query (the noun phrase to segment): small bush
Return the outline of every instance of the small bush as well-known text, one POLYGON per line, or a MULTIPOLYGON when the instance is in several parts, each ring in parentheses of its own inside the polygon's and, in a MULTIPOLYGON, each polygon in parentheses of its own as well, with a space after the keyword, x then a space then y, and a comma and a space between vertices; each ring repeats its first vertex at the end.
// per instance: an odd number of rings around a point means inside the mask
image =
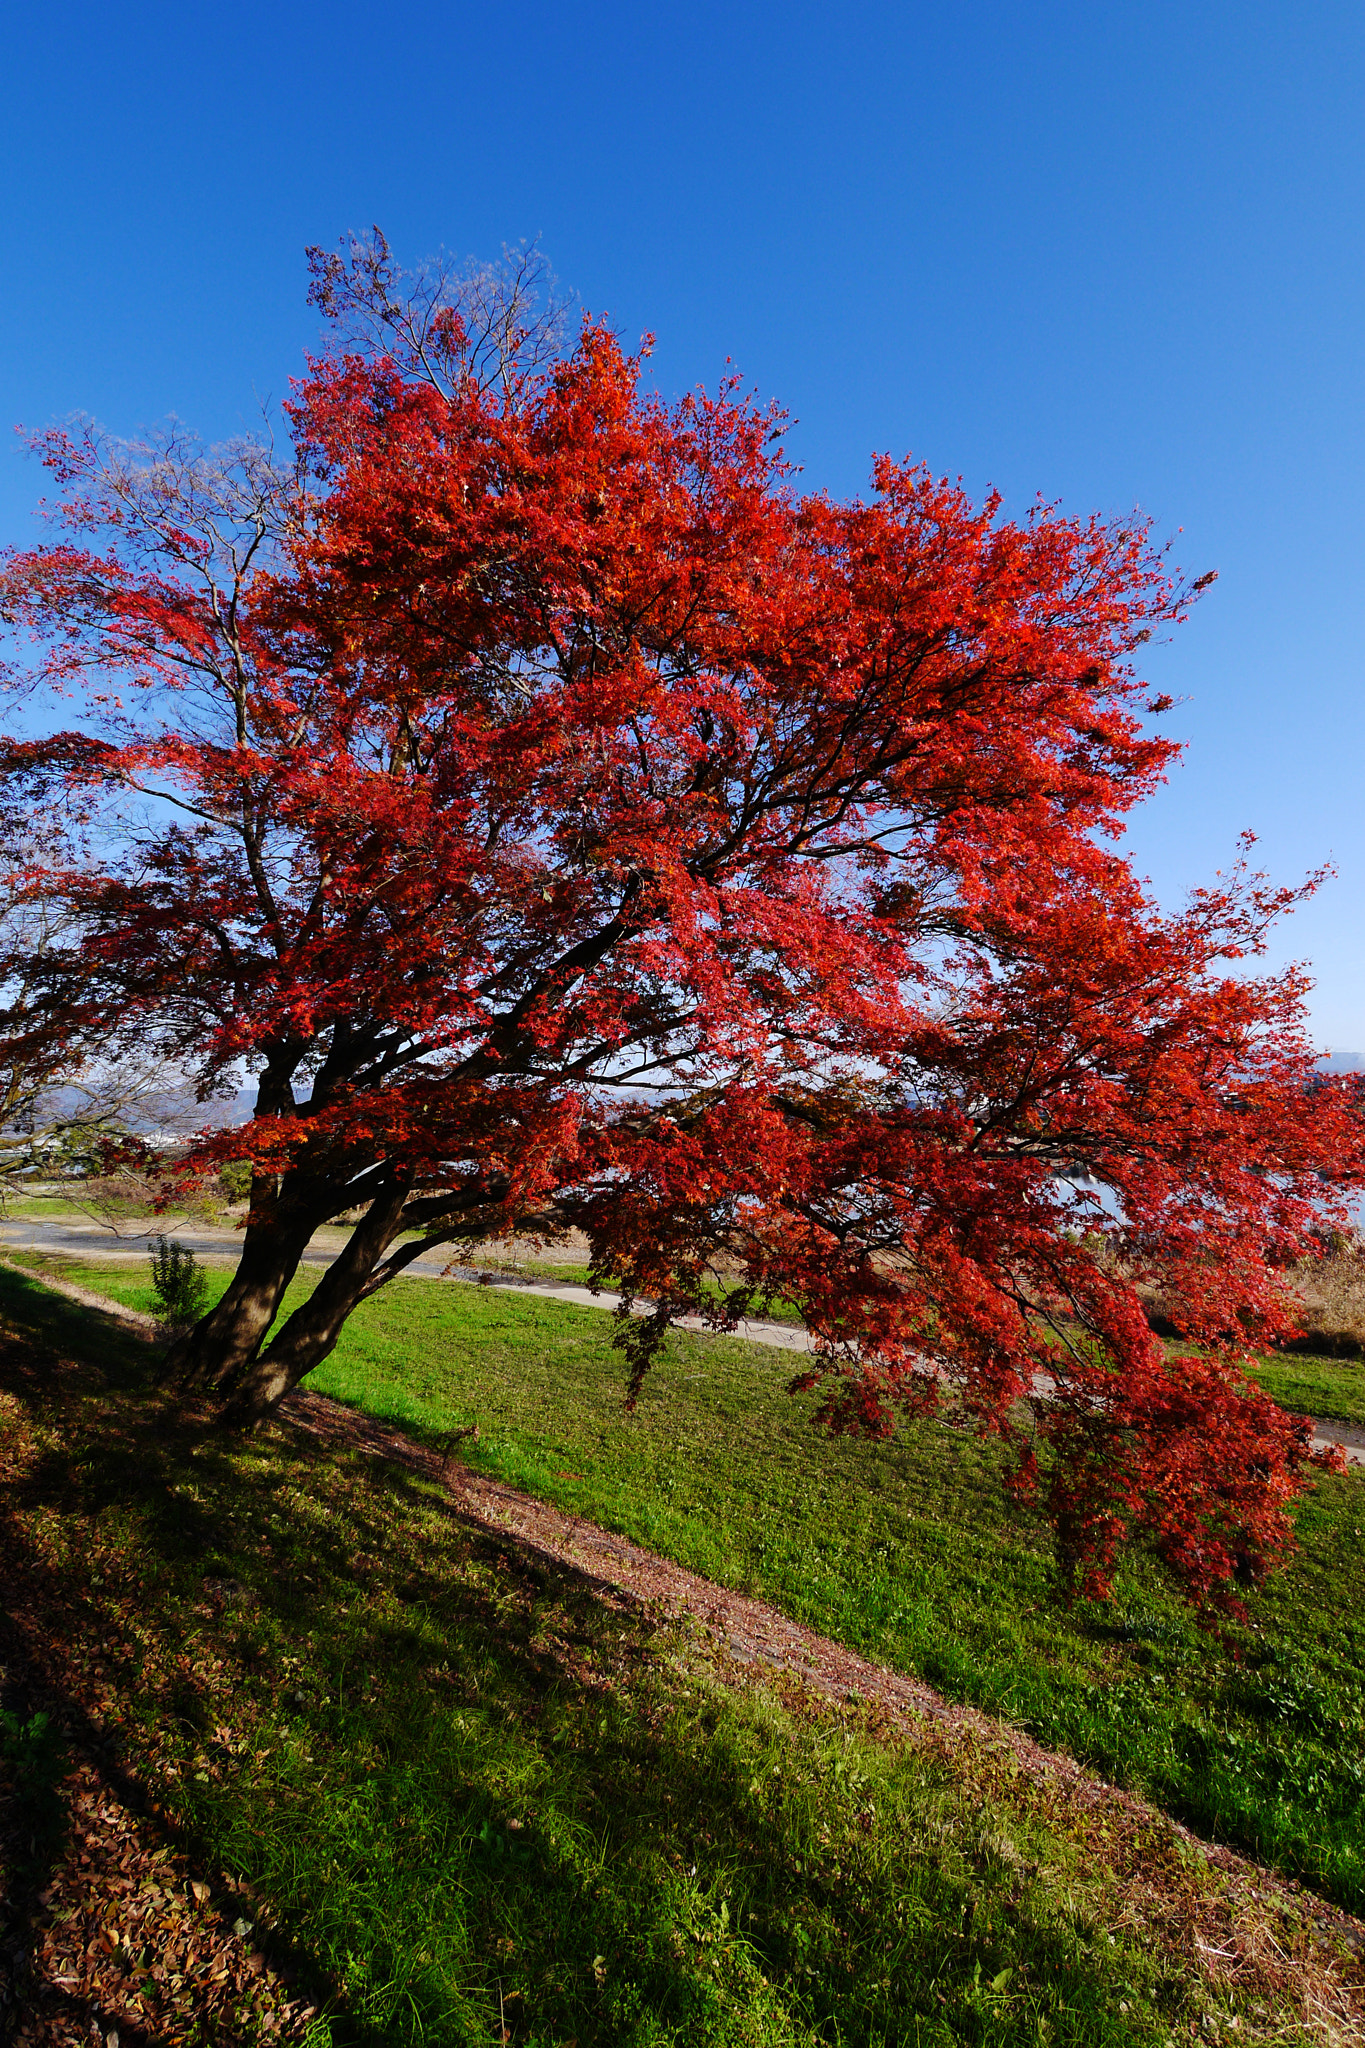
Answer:
POLYGON ((208 1287, 207 1276, 198 1265, 194 1252, 176 1240, 158 1234, 151 1242, 151 1277, 156 1300, 154 1313, 170 1333, 177 1333, 190 1327, 203 1313, 208 1287))
POLYGON ((240 1203, 248 1200, 251 1193, 253 1169, 251 1160, 229 1160, 220 1167, 218 1174, 218 1188, 223 1198, 230 1203, 240 1203))

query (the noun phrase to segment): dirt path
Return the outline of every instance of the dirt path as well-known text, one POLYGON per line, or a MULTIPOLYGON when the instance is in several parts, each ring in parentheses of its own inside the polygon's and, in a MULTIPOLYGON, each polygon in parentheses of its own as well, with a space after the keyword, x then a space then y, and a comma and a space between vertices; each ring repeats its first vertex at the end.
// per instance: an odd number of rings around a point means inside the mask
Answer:
POLYGON ((677 1661, 682 1674, 718 1678, 727 1685, 775 1684, 782 1691, 858 1708, 872 1727, 942 1752, 945 1758, 988 1755, 1075 1840, 1100 1826, 1125 1917, 1184 1950, 1211 1981, 1240 1986, 1271 1981, 1299 1996, 1309 2033, 1326 2043, 1365 2044, 1365 1924, 1298 1884, 1188 1830, 1134 1794, 1108 1783, 1064 1754, 1046 1750, 1021 1729, 949 1700, 920 1680, 872 1663, 759 1599, 717 1585, 621 1536, 526 1495, 325 1396, 298 1390, 281 1405, 281 1422, 329 1446, 385 1460, 444 1487, 461 1519, 586 1580, 601 1595, 685 1626, 690 1647, 677 1661))
MULTIPOLYGON (((772 1685, 800 1712, 803 1702, 831 1703, 889 1740, 908 1740, 979 1782, 984 1775, 1069 1842, 1101 1842, 1119 1920, 1178 1950, 1213 1984, 1293 2001, 1307 2036, 1335 2048, 1365 2048, 1365 1925, 1304 1888, 1218 1844, 1202 1840, 1142 1799, 1101 1779, 1068 1756, 1046 1750, 1021 1729, 947 1700, 924 1682, 869 1661, 759 1599, 719 1586, 619 1536, 473 1471, 440 1451, 324 1396, 298 1390, 283 1404, 275 1427, 297 1431, 330 1448, 387 1461, 443 1488, 459 1519, 586 1581, 600 1597, 681 1627, 682 1647, 675 1660, 682 1675, 736 1687, 772 1685)), ((237 1974, 263 1968, 243 1939, 225 1946, 227 1907, 215 1919, 212 1943, 237 1974)), ((145 1331, 150 1320, 67 1282, 59 1289, 145 1331)), ((283 2021, 289 1991, 274 1981, 263 1989, 283 2021)))

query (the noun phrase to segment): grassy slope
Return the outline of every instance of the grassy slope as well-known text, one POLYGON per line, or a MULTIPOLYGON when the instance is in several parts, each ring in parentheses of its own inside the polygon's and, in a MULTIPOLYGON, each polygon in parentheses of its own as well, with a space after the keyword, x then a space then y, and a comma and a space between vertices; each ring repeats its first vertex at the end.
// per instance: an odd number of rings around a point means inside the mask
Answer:
MULTIPOLYGON (((258 1933, 332 2008, 322 2042, 470 2044, 506 2037, 536 2048, 723 2048, 1053 2043, 1120 2048, 1233 2025, 1247 2041, 1305 2039, 1274 2007, 1274 1980, 1239 1964, 1239 1989, 1214 1993, 1200 1962, 1249 1930, 1302 1953, 1308 1920, 1241 1894, 1236 1924, 1207 1918, 1223 1880, 1162 1829, 1103 1808, 1064 1812, 1009 1773, 989 1744, 888 1744, 854 1714, 724 1690, 685 1643, 598 1601, 583 1583, 463 1527, 440 1498, 395 1468, 330 1454, 280 1428, 241 1446, 182 1436, 138 1388, 144 1369, 128 1336, 11 1273, 0 1273, 1 1558, 45 1683, 103 1718, 103 1753, 157 1788, 179 1840, 254 1887, 258 1933), (93 1351, 104 1379, 80 1384, 57 1362, 93 1351)), ((149 2025, 168 1992, 146 1978, 149 2025)))
MULTIPOLYGON (((675 1335, 633 1418, 621 1409, 622 1366, 602 1313, 508 1292, 407 1281, 361 1308, 310 1385, 378 1414, 435 1433, 477 1422, 481 1440, 460 1455, 516 1485, 631 1536, 716 1580, 754 1591, 878 1660, 924 1676, 953 1696, 1005 1715, 1155 1799, 1179 1816, 1321 1886, 1356 1911, 1365 1905, 1365 1621, 1358 1599, 1365 1553, 1365 1489, 1359 1476, 1323 1481, 1300 1507, 1298 1559, 1255 1600, 1252 1623, 1229 1648, 1202 1633, 1152 1569, 1137 1559, 1121 1575, 1113 1608, 1065 1610, 1056 1601, 1046 1531, 1011 1512, 998 1482, 998 1451, 935 1423, 913 1426, 887 1445, 831 1440, 814 1433, 785 1389, 791 1358, 731 1340, 675 1335)), ((135 1268, 70 1268, 72 1275, 138 1307, 150 1307, 150 1291, 135 1268)))

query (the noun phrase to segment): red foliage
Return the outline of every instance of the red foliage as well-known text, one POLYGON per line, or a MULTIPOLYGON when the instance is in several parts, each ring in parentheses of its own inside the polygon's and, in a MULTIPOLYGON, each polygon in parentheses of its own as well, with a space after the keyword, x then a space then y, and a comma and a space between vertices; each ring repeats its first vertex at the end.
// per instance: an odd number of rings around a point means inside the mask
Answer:
MULTIPOLYGON (((1046 1438, 1046 1493, 1075 1583, 1101 1591, 1118 1544, 1143 1531, 1198 1598, 1226 1597, 1285 1546, 1303 1431, 1244 1385, 1238 1359, 1293 1324, 1280 1276, 1359 1168, 1358 1114, 1347 1083, 1317 1084, 1295 974, 1259 978, 1242 965, 1292 898, 1241 870, 1167 920, 1108 841, 1173 755, 1144 729, 1133 651, 1187 601, 1140 527, 1037 510, 1015 522, 917 467, 880 460, 866 503, 798 495, 781 456, 779 418, 728 386, 666 407, 600 325, 555 363, 477 376, 459 311, 313 364, 290 409, 298 460, 127 459, 93 439, 48 441, 76 540, 7 559, 3 596, 46 645, 49 675, 82 703, 83 732, 10 752, 13 768, 113 799, 101 855, 43 878, 81 917, 70 969, 103 989, 102 1030, 157 1039, 212 1087, 245 1065, 260 1077, 255 1121, 199 1148, 257 1166, 241 1284, 196 1336, 189 1365, 256 1413, 318 1361, 352 1305, 427 1245, 575 1225, 590 1233, 598 1272, 660 1311, 622 1324, 638 1382, 670 1313, 700 1308, 722 1324, 773 1292, 796 1298, 823 1345, 809 1375, 832 1427, 880 1431, 954 1387, 982 1424, 1018 1436, 1024 1484, 1046 1438), (303 1242, 326 1217, 369 1203, 352 1251, 268 1350, 260 1345, 303 1242), (1205 1358, 1166 1359, 1134 1288, 1160 1282, 1205 1358), (1016 1404, 1043 1372, 1055 1386, 1022 1436, 1016 1404)), ((330 266, 319 292, 331 311, 378 306, 372 277, 330 266)))

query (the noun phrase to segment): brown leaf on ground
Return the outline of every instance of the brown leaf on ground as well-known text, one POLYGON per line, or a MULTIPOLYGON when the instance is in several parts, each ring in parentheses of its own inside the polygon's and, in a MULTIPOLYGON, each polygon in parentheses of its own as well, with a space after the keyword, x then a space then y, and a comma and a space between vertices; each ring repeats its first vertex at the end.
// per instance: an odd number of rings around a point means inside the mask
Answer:
MULTIPOLYGON (((1365 2043, 1365 1926, 1298 1885, 1191 1834, 1155 1808, 1036 1744, 1021 1731, 945 1700, 924 1683, 875 1665, 753 1598, 713 1585, 613 1534, 455 1464, 449 1456, 323 1397, 298 1393, 274 1427, 320 1448, 393 1462, 441 1490, 460 1521, 577 1578, 607 1603, 684 1628, 683 1663, 730 1687, 774 1686, 796 1716, 838 1715, 884 1742, 911 1745, 941 1760, 955 1780, 1074 1846, 1078 1865, 1104 1874, 1110 1931, 1134 1927, 1214 1984, 1234 1987, 1322 2043, 1365 2043)), ((22 1545, 0 1524, 0 1577, 9 1595, 0 1623, 0 1662, 8 1706, 51 1713, 71 1758, 61 1789, 70 1827, 45 1864, 23 1834, 18 1784, 0 1779, 0 1849, 4 1850, 6 1934, 0 1944, 0 2017, 14 2042, 61 2045, 117 2030, 121 2044, 186 2041, 210 2021, 219 2042, 299 2040, 316 2008, 264 1906, 222 1873, 200 1868, 157 1799, 156 1755, 143 1753, 139 1777, 120 1763, 117 1718, 131 1683, 127 1647, 139 1641, 138 1587, 121 1588, 107 1559, 96 1605, 70 1590, 31 1522, 22 1545)), ((59 1411, 87 1382, 71 1361, 26 1350, 8 1361, 16 1377, 59 1411)), ((21 1403, 0 1395, 0 1479, 21 1480, 38 1455, 21 1403)), ((235 1581, 206 1579, 202 1612, 212 1630, 235 1605, 235 1581)), ((128 1416, 111 1400, 98 1418, 104 1437, 128 1426, 128 1416)), ((564 1645, 563 1657, 583 1684, 609 1684, 564 1645)), ((999 1861, 1021 1853, 1005 1840, 978 1849, 999 1861)), ((237 1738, 225 1717, 217 1726, 219 1749, 237 1738)))
POLYGON ((16 1838, 14 1787, 0 1784, 0 1843, 4 1850, 6 1940, 0 1960, 0 2008, 12 2043, 44 2048, 105 2038, 116 2029, 122 2048, 144 2041, 175 2043, 201 2036, 211 2019, 214 2039, 224 2044, 299 2040, 314 2010, 234 1925, 242 1919, 241 1897, 193 1878, 189 1858, 108 1768, 82 1755, 61 1783, 70 1820, 67 1838, 38 1882, 25 1881, 26 1845, 16 1838))
MULTIPOLYGON (((134 1631, 117 1585, 107 1585, 106 1639, 91 1643, 78 1599, 66 1596, 62 1574, 42 1571, 12 1542, 9 1520, 0 1525, 0 1579, 7 1591, 0 1623, 0 1682, 12 1726, 31 1731, 46 1717, 53 1776, 35 1790, 33 1763, 0 1754, 0 2038, 21 2048, 59 2048, 119 2038, 120 2048, 212 2038, 219 2045, 299 2041, 316 2009, 294 1982, 287 1945, 276 1944, 244 1891, 221 1873, 201 1872, 149 1784, 121 1766, 118 1734, 121 1674, 111 1653, 134 1631)), ((20 1405, 0 1394, 0 1477, 13 1480, 25 1447, 20 1405)))

